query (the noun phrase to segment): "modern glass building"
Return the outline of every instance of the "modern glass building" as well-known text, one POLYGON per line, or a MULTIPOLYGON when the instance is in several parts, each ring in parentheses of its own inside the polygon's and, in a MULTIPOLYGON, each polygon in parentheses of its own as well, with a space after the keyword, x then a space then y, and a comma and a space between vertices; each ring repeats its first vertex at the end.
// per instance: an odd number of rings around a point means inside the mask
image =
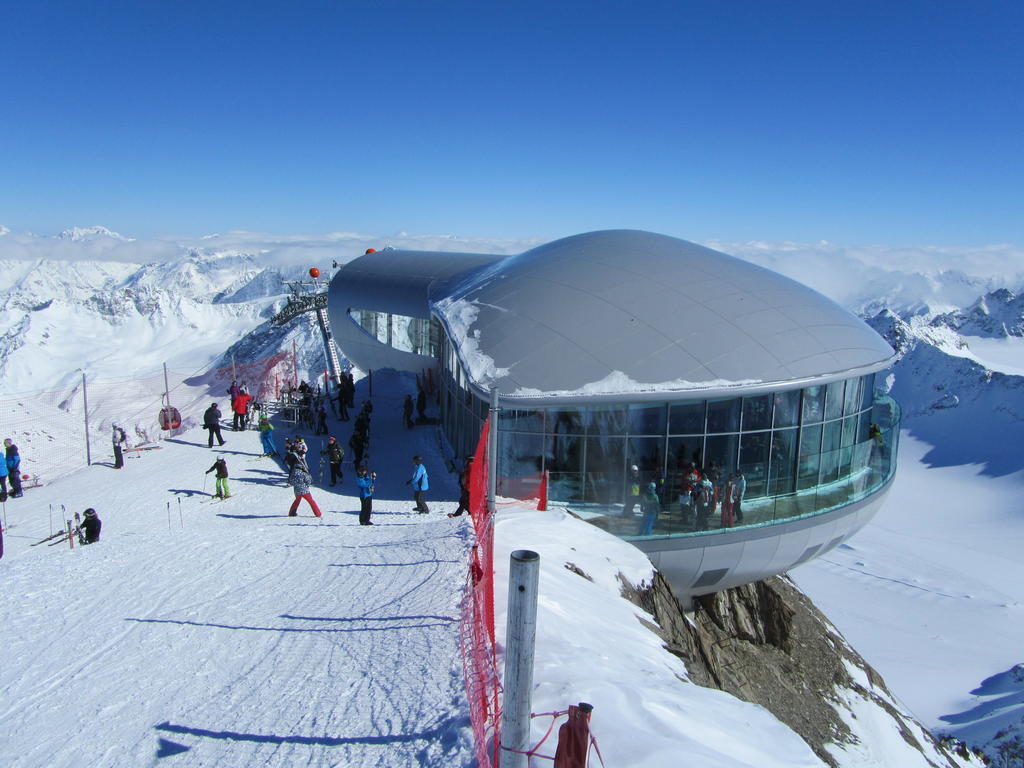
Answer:
POLYGON ((363 368, 433 369, 438 375, 443 430, 457 458, 473 452, 494 392, 497 402, 499 494, 521 498, 537 495, 544 477, 549 500, 643 549, 683 597, 733 586, 784 571, 840 544, 873 516, 893 476, 899 423, 898 406, 880 391, 876 375, 891 364, 894 351, 864 323, 821 295, 783 276, 689 242, 645 232, 608 230, 566 238, 515 256, 387 251, 362 256, 340 270, 331 283, 329 306, 334 334, 344 352, 363 368))

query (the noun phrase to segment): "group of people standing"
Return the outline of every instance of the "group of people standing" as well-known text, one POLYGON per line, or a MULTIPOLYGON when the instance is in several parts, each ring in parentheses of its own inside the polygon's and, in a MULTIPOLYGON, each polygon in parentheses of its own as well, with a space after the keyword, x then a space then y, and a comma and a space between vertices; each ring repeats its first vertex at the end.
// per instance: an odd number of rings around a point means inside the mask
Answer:
POLYGON ((248 428, 250 416, 250 407, 253 397, 248 391, 246 384, 244 380, 240 385, 234 380, 227 391, 231 399, 231 405, 233 417, 232 431, 242 431, 248 428))
MULTIPOLYGON (((695 531, 708 530, 709 517, 721 511, 721 528, 731 527, 744 521, 742 504, 746 491, 747 481, 741 468, 724 475, 714 464, 701 470, 692 462, 685 468, 681 478, 678 499, 683 525, 692 526, 695 531)), ((646 536, 652 534, 659 515, 667 504, 665 489, 656 482, 642 483, 638 467, 634 464, 630 469, 626 502, 623 508, 623 515, 629 515, 635 507, 639 507, 642 515, 638 535, 646 536)))
POLYGON ((4 503, 10 498, 20 498, 23 494, 20 470, 20 456, 18 448, 13 442, 11 438, 6 438, 4 442, 5 454, 0 464, 0 502, 4 503), (10 483, 10 492, 8 492, 8 479, 10 483))

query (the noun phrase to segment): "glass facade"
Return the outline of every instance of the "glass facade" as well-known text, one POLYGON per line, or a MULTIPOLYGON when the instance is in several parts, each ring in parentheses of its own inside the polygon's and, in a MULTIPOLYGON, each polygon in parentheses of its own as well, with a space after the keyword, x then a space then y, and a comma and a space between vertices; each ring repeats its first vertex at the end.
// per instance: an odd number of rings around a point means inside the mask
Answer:
MULTIPOLYGON (((698 535, 723 528, 768 525, 778 521, 829 511, 865 498, 886 483, 894 472, 900 416, 895 401, 875 389, 875 374, 822 385, 737 398, 653 403, 517 409, 502 401, 498 416, 498 495, 516 498, 537 497, 541 478, 547 472, 549 501, 565 503, 576 515, 623 538, 668 535, 698 535), (653 482, 655 497, 647 494, 653 482)), ((455 352, 444 333, 440 342, 442 427, 456 455, 472 455, 489 405, 470 391, 455 352)))
POLYGON ((352 320, 374 339, 395 349, 421 355, 436 357, 440 338, 442 334, 439 323, 434 319, 424 319, 368 310, 352 309, 349 313, 352 320))

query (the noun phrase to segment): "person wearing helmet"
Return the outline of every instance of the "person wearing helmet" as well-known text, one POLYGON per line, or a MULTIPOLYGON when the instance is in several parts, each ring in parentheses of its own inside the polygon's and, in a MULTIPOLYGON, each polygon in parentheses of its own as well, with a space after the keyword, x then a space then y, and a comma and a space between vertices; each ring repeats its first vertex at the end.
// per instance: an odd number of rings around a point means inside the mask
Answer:
POLYGON ((83 544, 89 544, 97 542, 100 538, 101 522, 94 508, 89 508, 84 511, 83 521, 80 525, 80 530, 83 544))
POLYGON ((626 481, 626 499, 622 514, 627 516, 634 512, 634 508, 641 505, 641 479, 638 466, 633 464, 630 468, 626 481))
POLYGON ((216 491, 214 495, 218 498, 229 498, 230 494, 227 481, 229 476, 225 459, 219 455, 217 459, 205 474, 216 471, 215 478, 216 478, 215 487, 216 491))

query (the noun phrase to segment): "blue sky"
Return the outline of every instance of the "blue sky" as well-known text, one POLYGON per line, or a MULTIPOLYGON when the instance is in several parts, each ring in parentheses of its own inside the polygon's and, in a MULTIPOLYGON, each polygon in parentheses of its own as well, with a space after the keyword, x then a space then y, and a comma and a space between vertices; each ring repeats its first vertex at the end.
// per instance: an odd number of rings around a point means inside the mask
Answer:
POLYGON ((217 231, 420 233, 547 238, 607 227, 645 228, 696 240, 716 238, 948 245, 1024 241, 1024 52, 1024 2, 531 2, 151 2, 58 3, 35 0, 5 8, 0 54, 0 225, 47 234, 74 225, 102 224, 134 236, 196 235, 217 231))

